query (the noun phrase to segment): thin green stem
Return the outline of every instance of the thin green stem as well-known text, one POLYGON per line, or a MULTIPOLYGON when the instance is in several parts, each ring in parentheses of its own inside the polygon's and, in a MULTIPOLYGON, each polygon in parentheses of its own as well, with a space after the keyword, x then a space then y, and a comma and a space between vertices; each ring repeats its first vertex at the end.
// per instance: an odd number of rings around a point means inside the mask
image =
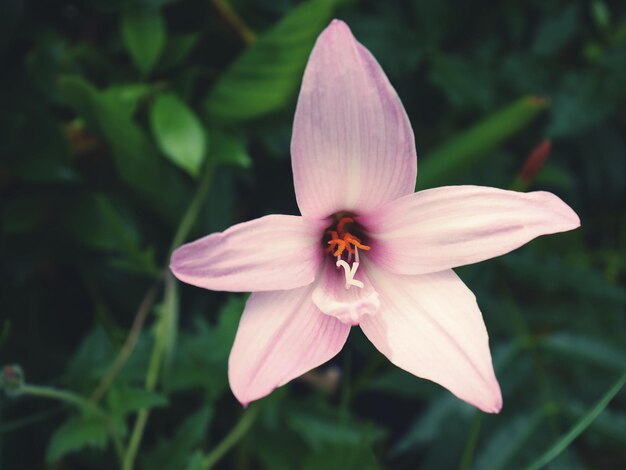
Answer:
POLYGON ((470 468, 480 433, 480 431, 484 414, 480 412, 476 412, 476 415, 469 433, 466 445, 463 454, 459 467, 459 470, 466 470, 470 468))
POLYGON ((208 163, 203 174, 195 195, 182 219, 174 236, 170 250, 171 252, 184 242, 193 227, 206 199, 212 182, 215 168, 214 164, 208 163))
POLYGON ((107 425, 108 430, 119 458, 122 462, 125 452, 123 443, 120 437, 112 423, 107 413, 98 406, 89 400, 75 393, 50 387, 32 385, 28 384, 23 384, 19 390, 21 394, 37 397, 53 399, 74 405, 84 411, 93 413, 104 420, 107 425))
POLYGON ((259 408, 258 406, 252 406, 244 413, 236 425, 224 439, 210 452, 206 455, 202 462, 202 468, 206 470, 211 468, 236 444, 245 436, 258 416, 259 408))
MULTIPOLYGON (((168 312, 164 310, 155 331, 155 340, 151 355, 145 382, 145 389, 148 391, 153 391, 158 381, 164 349, 164 335, 160 331, 159 326, 168 312)), ((124 457, 123 466, 123 470, 130 470, 134 467, 134 463, 149 416, 150 410, 147 408, 143 408, 138 413, 133 429, 127 451, 124 457)), ((171 283, 166 284, 166 298, 168 294, 168 287, 171 283)))
POLYGON ((224 0, 212 0, 212 4, 227 25, 238 34, 243 42, 248 45, 253 43, 256 39, 256 35, 245 23, 232 7, 228 1, 224 0))
POLYGON ((141 303, 138 310, 125 343, 119 352, 115 360, 90 397, 91 402, 96 403, 100 401, 132 354, 144 325, 146 319, 155 301, 157 292, 157 284, 155 283, 148 291, 141 303))
POLYGON ((624 373, 591 410, 587 413, 571 428, 569 432, 562 437, 534 462, 525 469, 527 470, 539 470, 543 468, 558 456, 592 423, 608 405, 626 383, 626 373, 624 373))
POLYGON ((81 396, 72 392, 57 389, 50 387, 32 385, 28 384, 23 384, 18 391, 22 394, 38 397, 54 399, 62 401, 76 406, 85 411, 93 412, 95 414, 102 417, 107 417, 106 413, 100 408, 92 402, 81 396))
MULTIPOLYGON (((145 389, 153 392, 158 382, 165 351, 168 344, 167 327, 173 323, 172 318, 177 312, 177 300, 176 284, 172 276, 166 276, 164 301, 160 316, 155 327, 155 337, 145 382, 145 389)), ((211 163, 207 163, 196 192, 174 235, 170 251, 171 252, 185 241, 194 225, 207 197, 213 177, 215 166, 211 163)), ((130 439, 123 461, 123 470, 133 470, 135 461, 150 413, 149 409, 144 408, 139 411, 132 431, 130 439)))

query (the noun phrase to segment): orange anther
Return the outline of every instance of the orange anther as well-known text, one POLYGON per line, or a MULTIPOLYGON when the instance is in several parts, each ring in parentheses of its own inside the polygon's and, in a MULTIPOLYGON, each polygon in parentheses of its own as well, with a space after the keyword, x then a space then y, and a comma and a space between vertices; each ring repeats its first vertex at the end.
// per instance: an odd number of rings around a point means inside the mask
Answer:
POLYGON ((362 244, 358 238, 348 233, 344 235, 343 239, 339 238, 337 232, 331 230, 330 232, 332 239, 327 242, 329 246, 325 250, 326 253, 331 252, 336 246, 336 249, 332 256, 338 257, 346 250, 351 254, 355 254, 356 252, 354 247, 356 247, 366 251, 370 250, 370 247, 362 244))
POLYGON ((329 246, 325 251, 325 252, 329 252, 335 247, 337 247, 337 249, 333 254, 333 256, 340 256, 342 252, 346 249, 347 245, 346 241, 338 238, 333 238, 332 240, 328 241, 329 246))
POLYGON ((327 242, 329 246, 324 250, 326 254, 334 250, 333 256, 340 257, 343 252, 347 250, 351 254, 356 254, 356 247, 366 251, 370 250, 370 246, 363 245, 359 238, 344 230, 346 224, 354 222, 354 219, 350 217, 342 217, 337 224, 337 230, 328 230, 326 233, 331 236, 331 239, 327 242))
POLYGON ((365 251, 369 251, 371 247, 362 244, 358 238, 348 233, 344 238, 345 242, 353 245, 365 251))
POLYGON ((346 223, 351 223, 355 221, 350 217, 344 217, 339 220, 339 221, 337 225, 337 231, 338 231, 341 238, 345 238, 344 231, 344 227, 346 223))

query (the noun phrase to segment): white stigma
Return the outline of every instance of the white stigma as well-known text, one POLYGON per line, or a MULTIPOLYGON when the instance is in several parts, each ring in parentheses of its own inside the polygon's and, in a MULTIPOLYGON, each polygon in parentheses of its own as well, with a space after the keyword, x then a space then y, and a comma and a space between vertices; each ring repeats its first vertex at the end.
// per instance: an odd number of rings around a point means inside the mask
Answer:
POLYGON ((347 262, 343 260, 338 255, 338 259, 336 263, 337 268, 341 267, 344 269, 345 279, 345 289, 350 289, 351 286, 355 286, 360 288, 364 288, 364 283, 355 279, 354 276, 355 276, 360 263, 359 262, 359 258, 358 249, 355 245, 355 260, 351 267, 347 262))

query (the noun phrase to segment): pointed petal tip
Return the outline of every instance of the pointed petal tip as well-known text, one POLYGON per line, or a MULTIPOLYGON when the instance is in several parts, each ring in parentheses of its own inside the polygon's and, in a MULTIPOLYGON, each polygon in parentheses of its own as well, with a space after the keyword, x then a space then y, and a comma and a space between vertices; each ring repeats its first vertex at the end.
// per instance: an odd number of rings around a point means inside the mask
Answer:
POLYGON ((502 396, 501 395, 499 390, 498 389, 498 394, 495 400, 490 407, 489 407, 483 410, 486 412, 492 414, 499 414, 502 408, 503 404, 502 396))
POLYGON ((356 41, 349 26, 343 21, 338 19, 333 19, 325 29, 323 30, 318 39, 318 42, 328 41, 333 42, 338 39, 343 40, 347 39, 352 41, 356 41))
POLYGON ((236 400, 237 400, 244 410, 248 408, 251 403, 260 399, 270 394, 273 389, 266 393, 258 394, 250 393, 250 390, 248 389, 241 390, 239 386, 233 378, 229 368, 229 383, 231 390, 231 392, 236 400))
POLYGON ((339 19, 335 18, 336 19, 332 19, 326 29, 328 30, 347 31, 351 33, 351 31, 348 25, 343 21, 339 19))
POLYGON ((494 407, 490 412, 492 414, 499 414, 502 409, 502 402, 497 403, 494 407))
POLYGON ((573 230, 581 226, 580 218, 572 208, 557 196, 552 193, 544 191, 536 191, 537 196, 543 197, 551 207, 553 212, 559 217, 558 221, 554 220, 556 229, 558 225, 558 231, 566 231, 573 230))
POLYGON ((503 400, 500 387, 498 382, 494 375, 493 382, 489 388, 487 400, 484 401, 478 408, 487 413, 493 414, 497 414, 501 411, 503 404, 503 400))

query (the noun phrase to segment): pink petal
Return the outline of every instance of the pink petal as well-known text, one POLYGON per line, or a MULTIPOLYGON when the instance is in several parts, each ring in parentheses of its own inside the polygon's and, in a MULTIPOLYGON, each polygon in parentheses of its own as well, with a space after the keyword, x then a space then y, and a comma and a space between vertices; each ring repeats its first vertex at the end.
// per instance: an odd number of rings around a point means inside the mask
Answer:
POLYGON ((486 187, 470 186, 452 186, 421 191, 394 201, 372 214, 359 218, 359 222, 367 228, 370 237, 368 241, 372 246, 371 255, 380 266, 398 274, 419 274, 439 271, 480 261, 504 254, 517 248, 538 236, 571 230, 580 226, 580 220, 573 210, 555 195, 547 192, 522 193, 486 187))
POLYGON ((461 399, 486 412, 495 413, 500 411, 502 404, 501 392, 493 370, 486 329, 474 296, 452 270, 417 276, 405 276, 393 274, 368 266, 368 272, 374 286, 381 296, 381 308, 378 315, 364 317, 360 326, 372 343, 395 365, 415 375, 440 384, 461 399))
POLYGON ((295 188, 298 205, 303 215, 316 218, 325 217, 339 211, 368 212, 387 202, 414 191, 417 169, 417 161, 413 133, 408 118, 396 93, 379 65, 369 51, 356 41, 347 25, 334 19, 318 39, 310 57, 304 76, 295 116, 291 148, 295 188))
POLYGON ((330 316, 322 314, 313 304, 311 297, 313 285, 288 291, 282 291, 253 293, 247 302, 229 359, 229 381, 233 393, 244 406, 251 402, 267 395, 277 388, 334 357, 343 348, 351 327, 330 316))
POLYGON ((353 285, 346 289, 344 268, 337 268, 334 259, 329 258, 325 262, 320 278, 313 292, 312 297, 313 302, 322 313, 336 318, 342 322, 351 325, 357 325, 365 315, 373 315, 378 312, 380 305, 379 294, 373 289, 364 268, 358 269, 355 278, 364 284, 363 289, 353 285))
POLYGON ((240 292, 290 289, 313 283, 322 259, 321 237, 327 222, 286 215, 271 215, 233 226, 223 232, 215 233, 180 247, 173 253, 170 268, 174 275, 182 281, 205 289, 240 292))

